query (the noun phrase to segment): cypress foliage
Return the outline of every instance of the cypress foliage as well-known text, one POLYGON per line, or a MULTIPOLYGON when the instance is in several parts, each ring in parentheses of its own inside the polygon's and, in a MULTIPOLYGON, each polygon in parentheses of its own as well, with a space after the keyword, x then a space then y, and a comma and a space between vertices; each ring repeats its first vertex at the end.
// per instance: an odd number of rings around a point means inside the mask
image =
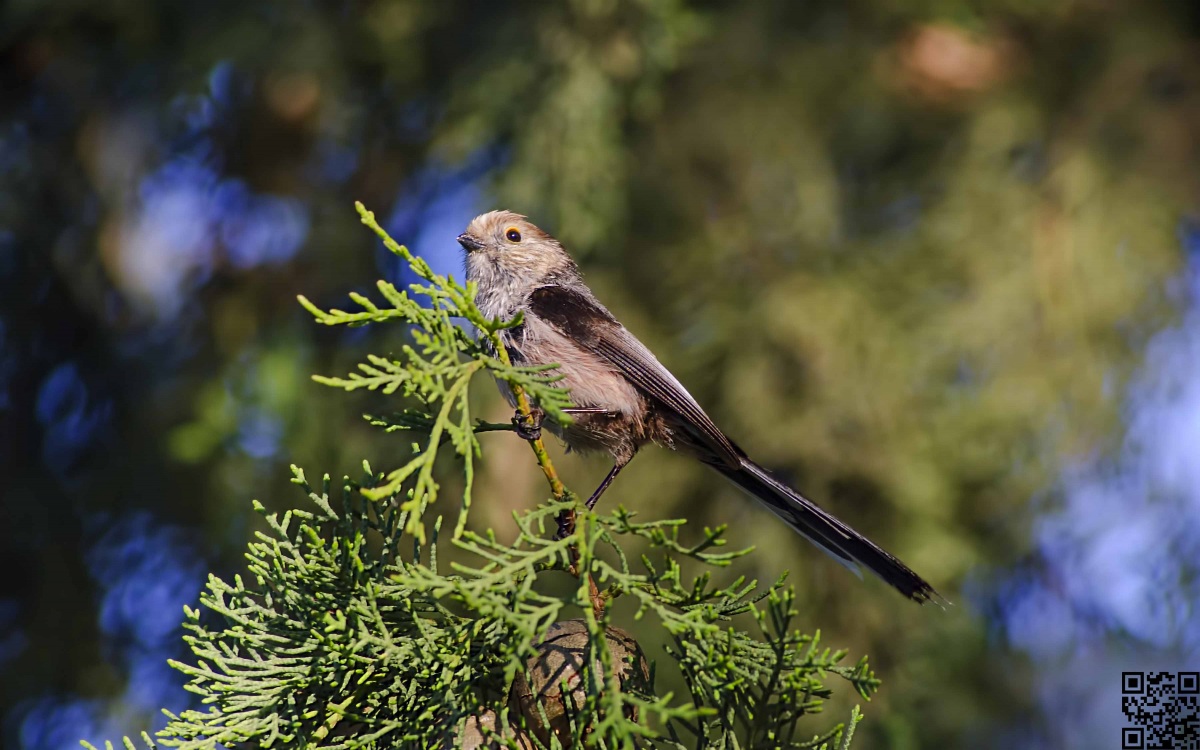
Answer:
POLYGON ((316 377, 319 382, 348 390, 366 388, 404 395, 411 408, 371 421, 387 431, 412 433, 412 456, 399 468, 381 473, 364 464, 363 476, 334 484, 327 475, 314 487, 296 466, 293 481, 308 497, 302 506, 279 516, 254 503, 269 527, 249 544, 247 574, 229 582, 211 575, 198 609, 185 612, 192 663, 175 663, 202 706, 173 716, 157 736, 141 735, 145 745, 186 748, 360 748, 503 747, 848 748, 860 713, 818 735, 799 724, 832 693, 823 680, 832 674, 867 699, 880 685, 863 658, 852 667, 840 665, 846 656, 793 629, 793 594, 781 579, 766 587, 745 578, 719 587, 711 574, 750 550, 725 551, 722 528, 691 532, 681 520, 641 522, 621 507, 605 514, 589 512, 560 481, 540 441, 531 441, 533 456, 547 477, 551 497, 536 508, 514 515, 517 537, 510 545, 468 529, 474 463, 481 455, 478 433, 509 428, 472 419, 467 396, 476 376, 486 372, 509 383, 525 411, 531 402, 561 420, 570 395, 555 386, 552 370, 512 366, 497 333, 521 321, 485 320, 473 303, 474 290, 442 276, 394 242, 360 204, 362 218, 421 280, 404 291, 380 281, 381 304, 352 293, 358 311, 321 310, 301 296, 300 302, 324 325, 402 324, 409 340, 394 357, 371 357, 345 378, 316 377), (643 634, 656 631, 668 658, 651 662, 632 636, 612 624, 612 603, 619 598, 632 601, 643 634), (451 516, 431 515, 440 490, 433 469, 453 454, 464 476, 462 497, 451 516), (688 695, 678 697, 655 686, 666 669, 679 673, 688 695), (439 546, 451 545, 454 563, 439 562, 439 546), (476 337, 457 323, 464 318, 478 331, 476 337))

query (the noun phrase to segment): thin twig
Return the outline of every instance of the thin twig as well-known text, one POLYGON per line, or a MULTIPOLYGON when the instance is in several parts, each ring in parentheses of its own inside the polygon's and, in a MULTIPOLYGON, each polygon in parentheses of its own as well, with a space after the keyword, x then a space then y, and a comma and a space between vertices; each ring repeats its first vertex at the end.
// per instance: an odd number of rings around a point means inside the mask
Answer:
MULTIPOLYGON (((556 500, 563 501, 566 496, 566 489, 560 480, 542 441, 540 438, 527 440, 534 451, 538 464, 546 478, 556 500)), ((510 387, 517 402, 517 408, 525 418, 531 418, 532 412, 529 401, 522 387, 511 382, 510 387)), ((489 331, 488 335, 492 342, 498 358, 507 367, 511 367, 511 361, 499 333, 494 331, 489 331)), ((572 530, 574 526, 573 520, 571 524, 572 530)))
MULTIPOLYGON (((540 437, 528 441, 534 451, 538 464, 546 478, 556 500, 562 501, 566 498, 567 492, 556 471, 540 437)), ((565 536, 574 535, 576 528, 576 513, 572 508, 562 510, 557 520, 559 532, 565 536)), ((596 618, 602 618, 604 610, 604 600, 590 574, 588 574, 589 596, 596 618)), ((518 411, 527 419, 531 418, 532 410, 524 390, 518 384, 509 384, 517 403, 518 411)), ((512 365, 506 348, 498 332, 491 330, 488 334, 499 359, 506 366, 512 365)), ((581 577, 579 548, 577 543, 569 546, 570 572, 577 577, 581 577)))

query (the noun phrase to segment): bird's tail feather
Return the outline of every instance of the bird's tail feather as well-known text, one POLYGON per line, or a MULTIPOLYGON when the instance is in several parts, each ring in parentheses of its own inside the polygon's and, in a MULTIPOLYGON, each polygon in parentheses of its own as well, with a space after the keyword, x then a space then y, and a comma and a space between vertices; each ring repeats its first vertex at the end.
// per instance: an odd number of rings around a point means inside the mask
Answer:
POLYGON ((800 533, 836 560, 862 577, 858 566, 863 566, 909 598, 921 604, 938 595, 932 586, 899 560, 841 521, 774 477, 765 469, 744 457, 739 466, 717 465, 713 467, 742 489, 761 502, 800 533))

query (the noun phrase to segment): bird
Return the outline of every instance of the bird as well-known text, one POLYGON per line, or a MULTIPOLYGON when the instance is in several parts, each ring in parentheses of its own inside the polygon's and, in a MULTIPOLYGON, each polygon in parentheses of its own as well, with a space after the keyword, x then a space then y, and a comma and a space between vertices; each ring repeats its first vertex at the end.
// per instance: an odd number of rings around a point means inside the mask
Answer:
MULTIPOLYGON (((521 324, 501 330, 501 341, 515 365, 556 366, 557 385, 568 389, 575 408, 562 410, 571 416, 569 425, 546 419, 545 426, 575 452, 608 454, 614 465, 586 502, 589 510, 644 445, 655 444, 692 456, 752 496, 808 540, 861 577, 861 565, 908 598, 921 604, 939 596, 932 586, 901 561, 756 463, 716 425, 681 383, 592 293, 578 266, 559 241, 529 221, 525 215, 497 209, 475 217, 456 239, 465 252, 465 278, 476 285, 475 304, 488 318, 508 320, 522 314, 521 324)), ((539 435, 544 413, 536 407, 531 421, 514 417, 519 433, 528 438, 539 435)), ((510 388, 498 380, 503 396, 515 407, 516 400, 510 388)))

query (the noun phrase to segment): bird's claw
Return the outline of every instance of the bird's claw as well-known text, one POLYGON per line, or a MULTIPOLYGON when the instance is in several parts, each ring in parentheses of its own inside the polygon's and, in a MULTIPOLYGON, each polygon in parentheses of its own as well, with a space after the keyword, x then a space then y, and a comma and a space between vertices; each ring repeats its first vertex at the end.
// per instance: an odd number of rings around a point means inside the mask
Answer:
POLYGON ((512 421, 513 427, 518 436, 525 440, 534 441, 541 439, 541 427, 544 417, 544 413, 541 409, 533 408, 528 415, 517 409, 512 421))
POLYGON ((560 541, 573 534, 575 521, 573 510, 572 512, 564 512, 559 515, 557 519, 557 529, 554 537, 554 541, 560 541))

